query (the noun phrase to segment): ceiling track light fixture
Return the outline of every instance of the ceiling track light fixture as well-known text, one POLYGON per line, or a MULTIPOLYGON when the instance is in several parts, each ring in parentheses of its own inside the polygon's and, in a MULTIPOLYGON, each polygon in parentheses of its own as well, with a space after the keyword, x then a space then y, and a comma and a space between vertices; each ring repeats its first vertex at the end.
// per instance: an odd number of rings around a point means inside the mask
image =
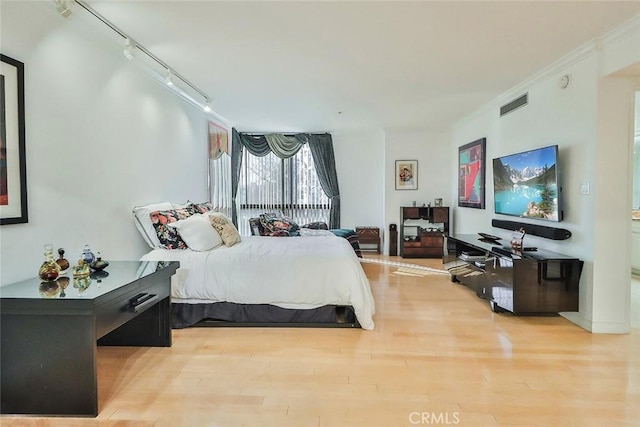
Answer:
POLYGON ((66 18, 70 16, 71 14, 72 13, 67 0, 55 0, 56 8, 56 9, 60 15, 66 18))
POLYGON ((124 56, 129 60, 132 60, 134 55, 134 51, 136 47, 136 42, 131 39, 127 37, 125 41, 125 46, 123 52, 124 56))
POLYGON ((70 8, 77 6, 78 10, 84 10, 123 38, 125 43, 123 53, 127 59, 132 60, 134 56, 143 61, 143 55, 149 58, 159 65, 165 71, 160 71, 147 65, 154 75, 157 80, 162 81, 175 93, 193 105, 197 106, 208 114, 212 114, 224 121, 229 122, 224 117, 220 116, 212 110, 209 96, 184 77, 176 72, 168 65, 140 44, 119 28, 88 5, 85 0, 52 0, 61 16, 68 17, 71 13, 70 8), (182 88, 189 88, 205 101, 196 100, 192 95, 186 93, 182 88), (180 80, 180 88, 176 84, 176 79, 180 80), (163 78, 163 72, 166 73, 163 78))
POLYGON ((169 69, 167 69, 167 74, 165 79, 166 85, 172 87, 174 86, 173 75, 172 71, 169 69))

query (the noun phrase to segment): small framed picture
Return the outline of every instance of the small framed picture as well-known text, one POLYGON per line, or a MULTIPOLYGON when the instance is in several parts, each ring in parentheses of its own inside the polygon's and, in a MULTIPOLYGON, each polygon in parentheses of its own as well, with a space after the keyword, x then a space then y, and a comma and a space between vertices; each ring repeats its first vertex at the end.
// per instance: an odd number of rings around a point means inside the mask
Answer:
POLYGON ((395 190, 418 190, 418 160, 396 160, 395 165, 395 190))

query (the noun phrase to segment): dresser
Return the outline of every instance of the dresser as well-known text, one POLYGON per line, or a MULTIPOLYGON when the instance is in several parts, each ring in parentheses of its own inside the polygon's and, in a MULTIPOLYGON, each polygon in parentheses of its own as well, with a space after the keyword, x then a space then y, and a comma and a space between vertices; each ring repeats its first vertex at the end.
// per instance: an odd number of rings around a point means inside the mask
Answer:
POLYGON ((406 258, 439 258, 443 256, 444 236, 448 235, 449 229, 449 207, 400 207, 400 240, 399 244, 400 252, 400 256, 406 258))

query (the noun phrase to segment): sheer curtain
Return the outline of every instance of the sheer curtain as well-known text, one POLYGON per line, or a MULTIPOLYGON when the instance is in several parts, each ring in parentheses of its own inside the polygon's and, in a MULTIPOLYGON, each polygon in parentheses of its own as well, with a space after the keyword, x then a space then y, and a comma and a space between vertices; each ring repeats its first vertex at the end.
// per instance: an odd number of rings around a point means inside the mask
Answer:
POLYGON ((282 211, 300 224, 318 221, 326 222, 331 228, 340 228, 340 197, 331 134, 309 134, 301 133, 293 135, 273 134, 259 135, 240 133, 232 128, 232 153, 231 157, 233 213, 232 219, 242 234, 249 234, 248 219, 269 211, 282 211))
POLYGON ((241 234, 246 235, 250 234, 248 218, 257 217, 262 213, 280 211, 301 225, 312 222, 319 221, 329 223, 330 201, 324 192, 317 176, 308 145, 303 145, 295 156, 285 159, 281 159, 271 152, 261 157, 254 156, 247 149, 243 152, 240 176, 236 199, 239 207, 238 212, 238 228, 241 234))
POLYGON ((209 187, 210 199, 213 206, 214 210, 221 212, 230 217, 232 215, 231 168, 231 158, 227 153, 223 153, 216 159, 209 159, 209 187))

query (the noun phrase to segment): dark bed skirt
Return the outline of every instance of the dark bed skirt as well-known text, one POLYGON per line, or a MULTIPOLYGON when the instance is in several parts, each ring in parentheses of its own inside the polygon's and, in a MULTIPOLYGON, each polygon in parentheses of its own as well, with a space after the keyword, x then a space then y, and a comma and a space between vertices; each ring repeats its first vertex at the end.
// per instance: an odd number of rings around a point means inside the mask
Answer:
POLYGON ((254 326, 263 327, 267 326, 294 327, 339 327, 360 328, 352 307, 346 306, 329 305, 313 309, 287 309, 268 304, 239 304, 227 302, 219 302, 215 303, 199 304, 172 303, 172 328, 179 329, 194 326, 254 326))

